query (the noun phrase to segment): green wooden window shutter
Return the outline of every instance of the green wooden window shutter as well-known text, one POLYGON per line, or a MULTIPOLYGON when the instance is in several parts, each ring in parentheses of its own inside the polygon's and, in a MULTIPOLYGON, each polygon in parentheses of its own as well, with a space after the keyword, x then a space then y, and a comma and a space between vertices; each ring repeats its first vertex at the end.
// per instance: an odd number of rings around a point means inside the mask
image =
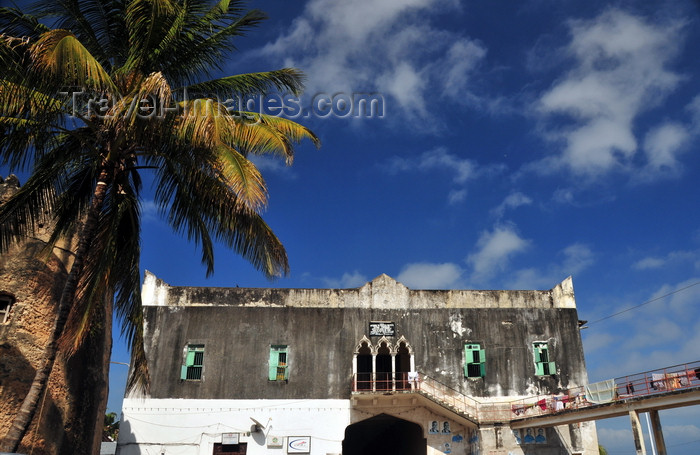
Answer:
POLYGON ((189 349, 186 358, 186 366, 194 366, 195 364, 195 355, 196 353, 194 349, 190 348, 189 349))
POLYGON ((536 375, 540 376, 551 375, 556 375, 556 367, 555 362, 549 360, 549 356, 548 347, 546 343, 534 343, 533 347, 535 364, 536 370, 536 375))
POLYGON ((269 374, 268 379, 274 382, 277 378, 277 369, 279 356, 277 350, 273 348, 270 349, 269 368, 269 374))
POLYGON ((536 375, 541 376, 545 375, 544 370, 544 364, 540 362, 536 362, 535 367, 536 365, 536 375))
POLYGON ((288 360, 287 345, 273 345, 270 349, 268 379, 272 381, 284 380, 288 380, 288 360))
POLYGON ((465 345, 464 350, 464 360, 465 358, 463 369, 464 367, 464 376, 468 378, 468 366, 471 360, 471 354, 470 345, 465 345))
POLYGON ((181 380, 193 379, 200 380, 203 366, 204 346, 200 345, 191 346, 188 346, 185 360, 185 364, 181 366, 181 380))
POLYGON ((182 365, 181 370, 181 378, 182 380, 186 380, 187 378, 187 365, 182 365))
POLYGON ((465 349, 464 377, 485 377, 485 350, 481 349, 481 345, 477 344, 466 344, 465 349))

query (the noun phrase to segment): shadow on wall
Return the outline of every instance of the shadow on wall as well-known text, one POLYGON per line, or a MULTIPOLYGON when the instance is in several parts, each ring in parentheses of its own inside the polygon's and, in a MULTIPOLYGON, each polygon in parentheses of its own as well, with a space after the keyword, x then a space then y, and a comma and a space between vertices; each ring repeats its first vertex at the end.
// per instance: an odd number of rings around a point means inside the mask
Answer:
MULTIPOLYGON (((5 436, 20 406, 30 387, 35 374, 35 370, 22 354, 15 348, 7 344, 1 344, 0 349, 0 382, 3 386, 0 390, 0 438, 5 436)), ((50 393, 47 393, 39 405, 32 424, 19 447, 19 453, 32 453, 32 455, 51 455, 59 453, 60 448, 67 435, 61 424, 63 420, 56 404, 50 393), (42 431, 38 433, 36 423, 40 416, 42 424, 42 431)))
MULTIPOLYGON (((582 449, 572 448, 561 434, 559 428, 555 427, 546 428, 542 427, 534 427, 517 430, 512 430, 516 442, 523 451, 523 455, 555 455, 577 453, 582 449)), ((571 435, 576 441, 574 435, 571 435)))

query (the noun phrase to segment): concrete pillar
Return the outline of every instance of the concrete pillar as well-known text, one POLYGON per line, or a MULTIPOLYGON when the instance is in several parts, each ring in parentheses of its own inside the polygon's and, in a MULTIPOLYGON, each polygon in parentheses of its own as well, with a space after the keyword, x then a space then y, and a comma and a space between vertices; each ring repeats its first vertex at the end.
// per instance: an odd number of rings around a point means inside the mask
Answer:
POLYGON ((667 453, 660 420, 658 410, 654 410, 649 412, 651 420, 657 455, 667 455, 667 453))
POLYGON ((377 354, 373 352, 372 357, 372 373, 371 377, 372 389, 373 392, 376 392, 376 358, 377 354))
POLYGON ((583 451, 583 447, 581 431, 581 423, 574 423, 569 425, 568 426, 572 449, 576 452, 580 452, 583 451))
POLYGON ((396 391, 396 353, 394 352, 395 353, 391 353, 391 364, 392 372, 391 370, 392 386, 392 391, 396 391))
POLYGON ((629 412, 631 423, 635 446, 636 452, 637 455, 646 455, 645 443, 641 425, 640 423, 639 416, 637 411, 631 410, 629 412))
POLYGON ((357 353, 353 353, 353 361, 352 365, 353 373, 353 391, 357 391, 358 390, 357 385, 357 353))

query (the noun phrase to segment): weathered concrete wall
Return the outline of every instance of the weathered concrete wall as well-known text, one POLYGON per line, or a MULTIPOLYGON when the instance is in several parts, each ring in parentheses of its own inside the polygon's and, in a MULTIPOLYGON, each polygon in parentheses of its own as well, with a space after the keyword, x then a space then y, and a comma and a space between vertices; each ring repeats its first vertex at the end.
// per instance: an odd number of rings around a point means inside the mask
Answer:
POLYGON ((547 291, 412 291, 384 274, 358 289, 268 289, 171 287, 148 272, 143 287, 146 347, 152 378, 150 395, 144 398, 135 393, 124 399, 124 423, 119 443, 122 453, 134 453, 164 444, 177 450, 208 454, 222 424, 249 442, 250 453, 266 453, 264 443, 243 431, 250 415, 272 421, 272 433, 312 435, 312 454, 338 453, 347 425, 385 414, 419 424, 427 445, 427 453, 541 455, 567 453, 582 440, 586 453, 597 453, 595 426, 571 433, 568 426, 529 430, 541 437, 536 443, 517 439, 507 423, 480 426, 451 420, 449 410, 398 395, 382 403, 374 397, 362 403, 351 392, 354 354, 361 340, 368 339, 375 346, 383 339, 369 335, 370 321, 394 322, 395 333, 385 339, 394 346, 402 339, 409 343, 415 369, 479 401, 499 401, 540 394, 553 394, 587 382, 571 278, 547 291), (487 353, 485 378, 464 378, 464 344, 479 343, 487 353), (205 345, 202 380, 180 380, 180 373, 189 344, 205 345), (289 381, 268 381, 270 345, 288 345, 289 381), (550 358, 558 368, 553 376, 536 376, 533 342, 548 342, 550 358), (450 424, 452 433, 431 432, 433 422, 450 424), (306 429, 303 424, 312 414, 318 423, 306 429), (187 447, 180 447, 178 441, 187 441, 187 447))
MULTIPOLYGON (((163 282, 143 294, 158 296, 147 300, 155 305, 145 307, 146 345, 153 381, 150 394, 153 398, 236 399, 268 398, 273 399, 349 398, 351 389, 353 351, 362 337, 368 335, 369 321, 393 321, 396 327, 395 336, 388 339, 393 342, 403 335, 413 347, 416 369, 468 395, 478 397, 500 397, 555 393, 587 383, 576 309, 569 301, 563 305, 555 300, 553 291, 411 291, 394 281, 374 295, 365 295, 366 300, 380 304, 375 307, 363 305, 360 296, 371 287, 382 287, 376 280, 357 290, 289 290, 169 288, 163 282), (205 344, 203 381, 179 380, 187 344, 205 344), (486 376, 482 378, 463 378, 464 343, 480 343, 486 352, 486 376), (267 380, 270 345, 288 345, 289 383, 267 380), (532 343, 548 341, 551 360, 556 361, 557 375, 536 377, 532 343), (323 297, 334 303, 325 307, 323 297), (507 300, 512 293, 516 304, 507 300)), ((145 283, 155 284, 152 275, 145 283)))
MULTIPOLYGON (((0 256, 0 293, 11 295, 15 300, 7 322, 0 325, 0 439, 6 434, 32 382, 54 323, 57 304, 72 260, 69 241, 62 241, 46 259, 41 253, 49 234, 50 225, 41 225, 35 236, 26 240, 0 256)), ((105 333, 98 330, 88 338, 79 351, 68 360, 59 355, 50 378, 46 398, 41 401, 28 433, 24 437, 19 452, 37 455, 74 454, 89 454, 95 442, 92 438, 98 434, 96 447, 98 448, 106 404, 108 371, 103 360, 111 352, 111 331, 105 333)), ((4 180, 0 179, 0 204, 19 189, 19 183, 13 175, 4 180)), ((104 327, 109 321, 106 312, 102 321, 96 321, 104 327)))
POLYGON ((297 289, 184 287, 170 286, 147 271, 141 294, 143 305, 192 306, 300 307, 322 308, 429 309, 468 308, 565 308, 576 309, 572 281, 570 277, 551 290, 540 291, 532 290, 411 290, 386 275, 381 275, 363 286, 355 289, 297 289))

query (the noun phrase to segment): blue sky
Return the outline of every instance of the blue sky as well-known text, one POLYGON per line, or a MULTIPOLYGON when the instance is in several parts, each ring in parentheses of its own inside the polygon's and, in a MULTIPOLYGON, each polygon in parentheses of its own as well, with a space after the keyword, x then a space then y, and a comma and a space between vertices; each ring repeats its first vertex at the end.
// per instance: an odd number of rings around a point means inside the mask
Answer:
MULTIPOLYGON (((226 66, 228 73, 255 71, 293 65, 307 72, 307 105, 322 95, 377 93, 383 97, 383 116, 342 117, 342 108, 325 118, 315 115, 297 119, 319 134, 324 144, 319 152, 307 144, 300 148, 292 168, 270 158, 257 160, 269 184, 270 202, 265 216, 288 248, 292 275, 271 284, 243 262, 219 249, 215 276, 207 280, 193 246, 169 234, 163 223, 150 218, 144 229, 143 266, 174 285, 314 287, 356 287, 384 272, 413 288, 548 289, 572 274, 581 318, 593 321, 700 281, 700 156, 697 145, 700 138, 700 2, 527 0, 522 2, 455 0, 313 0, 290 2, 269 0, 250 3, 270 14, 270 20, 240 43, 241 51, 226 66)), ((593 324, 582 332, 591 382, 700 359, 700 285, 692 287, 624 314, 593 324)), ((700 424, 697 407, 660 413, 670 455, 700 452, 700 424)), ((598 422, 600 442, 614 455, 635 454, 628 417, 598 422)))
MULTIPOLYGON (((224 248, 217 248, 216 274, 207 279, 195 246, 171 232, 145 200, 142 266, 172 285, 264 287, 356 287, 384 272, 413 288, 548 289, 572 274, 580 318, 593 321, 681 288, 689 288, 616 317, 597 322, 582 332, 591 382, 700 359, 700 280, 700 152, 700 1, 492 0, 348 0, 250 1, 272 17, 238 44, 241 51, 224 64, 228 74, 297 66, 309 76, 304 105, 335 95, 335 101, 373 92, 383 98, 382 115, 344 116, 343 105, 296 118, 319 134, 324 146, 318 152, 308 143, 299 148, 293 167, 266 156, 255 160, 268 182, 270 197, 265 217, 289 250, 291 275, 272 283, 224 248)), ((670 455, 700 452, 700 424, 697 407, 660 413, 670 455)), ((635 454, 628 418, 599 421, 599 439, 612 455, 635 454)), ((110 408, 118 412, 127 368, 114 364, 110 408)), ((128 363, 128 353, 118 340, 113 360, 128 363)))

